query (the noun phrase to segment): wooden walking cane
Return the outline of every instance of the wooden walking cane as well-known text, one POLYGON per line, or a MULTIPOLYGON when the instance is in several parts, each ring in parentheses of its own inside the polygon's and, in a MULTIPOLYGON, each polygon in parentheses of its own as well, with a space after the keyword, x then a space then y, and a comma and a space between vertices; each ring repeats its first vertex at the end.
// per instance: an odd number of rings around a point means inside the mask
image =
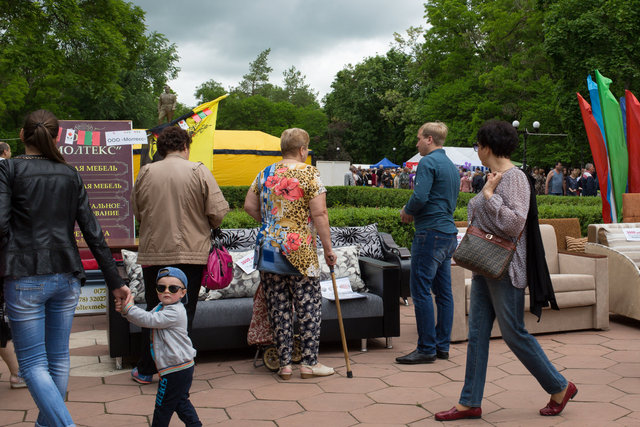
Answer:
POLYGON ((342 317, 339 299, 338 292, 334 270, 334 266, 329 266, 333 287, 338 319, 339 326, 341 337, 342 345, 346 364, 347 374, 347 378, 353 378, 353 374, 351 370, 345 334, 342 317))

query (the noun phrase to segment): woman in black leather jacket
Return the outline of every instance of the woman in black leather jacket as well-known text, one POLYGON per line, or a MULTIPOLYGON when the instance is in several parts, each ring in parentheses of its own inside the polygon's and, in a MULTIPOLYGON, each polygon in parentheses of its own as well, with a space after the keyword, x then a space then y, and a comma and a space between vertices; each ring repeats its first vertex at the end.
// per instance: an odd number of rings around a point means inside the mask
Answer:
POLYGON ((90 208, 82 180, 75 169, 67 164, 55 145, 59 126, 56 118, 50 111, 38 110, 28 115, 19 136, 25 145, 26 154, 0 162, 0 242, 2 249, 0 260, 1 275, 4 280, 4 295, 21 373, 40 411, 36 425, 63 426, 74 425, 64 402, 69 374, 69 335, 81 287, 85 278, 74 235, 74 223, 78 223, 84 238, 101 268, 108 286, 116 298, 125 300, 130 291, 123 284, 97 221, 90 208))

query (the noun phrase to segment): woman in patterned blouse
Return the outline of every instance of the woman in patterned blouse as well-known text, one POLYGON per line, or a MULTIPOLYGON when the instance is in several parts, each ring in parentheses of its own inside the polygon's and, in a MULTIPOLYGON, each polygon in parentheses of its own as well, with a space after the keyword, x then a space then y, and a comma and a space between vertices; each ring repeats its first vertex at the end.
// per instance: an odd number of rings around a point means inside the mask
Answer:
POLYGON ((326 201, 326 190, 315 167, 305 163, 309 150, 309 134, 301 128, 286 129, 281 135, 281 150, 283 159, 260 172, 247 193, 244 208, 254 219, 262 224, 257 240, 256 263, 260 272, 261 282, 264 289, 272 327, 280 360, 279 376, 287 381, 292 375, 291 356, 293 344, 293 329, 292 304, 299 324, 302 351, 302 362, 300 373, 302 378, 332 375, 334 370, 317 362, 321 319, 321 291, 319 281, 319 266, 316 248, 316 234, 321 240, 327 265, 335 265, 336 257, 332 249, 326 201), (264 264, 258 264, 261 253, 264 264))
POLYGON ((499 121, 489 121, 478 130, 478 142, 474 146, 483 165, 491 169, 482 191, 468 203, 468 217, 475 227, 490 233, 517 241, 515 253, 507 273, 501 279, 492 279, 473 273, 470 298, 468 343, 465 379, 459 402, 450 410, 436 413, 435 420, 446 421, 470 418, 480 418, 482 413, 481 406, 488 362, 490 337, 494 319, 497 319, 503 338, 512 351, 551 397, 546 407, 540 410, 541 415, 557 415, 563 410, 569 399, 573 398, 577 392, 577 388, 556 370, 535 338, 526 331, 524 324, 524 301, 527 282, 527 233, 525 228, 529 210, 530 196, 530 185, 525 173, 513 165, 509 157, 518 145, 518 134, 510 123, 499 121))

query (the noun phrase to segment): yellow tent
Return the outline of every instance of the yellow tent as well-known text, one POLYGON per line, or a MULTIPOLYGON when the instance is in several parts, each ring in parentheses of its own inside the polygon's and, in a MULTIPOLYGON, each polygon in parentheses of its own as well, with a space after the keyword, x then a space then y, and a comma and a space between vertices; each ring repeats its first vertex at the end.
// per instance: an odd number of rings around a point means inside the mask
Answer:
MULTIPOLYGON (((281 159, 280 146, 280 139, 266 133, 258 131, 220 130, 216 129, 214 137, 213 174, 219 186, 250 185, 260 171, 269 165, 281 159)), ((136 177, 140 166, 140 146, 134 146, 134 177, 136 177)), ((307 159, 307 163, 311 164, 311 155, 307 159)))

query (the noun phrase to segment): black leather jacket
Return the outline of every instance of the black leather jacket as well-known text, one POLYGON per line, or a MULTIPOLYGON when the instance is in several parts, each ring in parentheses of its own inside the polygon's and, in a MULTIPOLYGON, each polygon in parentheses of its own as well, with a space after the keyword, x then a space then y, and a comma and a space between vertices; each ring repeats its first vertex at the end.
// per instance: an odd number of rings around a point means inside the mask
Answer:
POLYGON ((74 225, 77 220, 84 238, 102 271, 109 289, 113 290, 123 285, 99 224, 90 208, 87 194, 80 176, 73 167, 48 160, 41 156, 18 157, 0 162, 0 244, 2 248, 0 259, 0 276, 5 277, 21 277, 60 273, 74 273, 84 285, 85 275, 74 236, 74 225))

